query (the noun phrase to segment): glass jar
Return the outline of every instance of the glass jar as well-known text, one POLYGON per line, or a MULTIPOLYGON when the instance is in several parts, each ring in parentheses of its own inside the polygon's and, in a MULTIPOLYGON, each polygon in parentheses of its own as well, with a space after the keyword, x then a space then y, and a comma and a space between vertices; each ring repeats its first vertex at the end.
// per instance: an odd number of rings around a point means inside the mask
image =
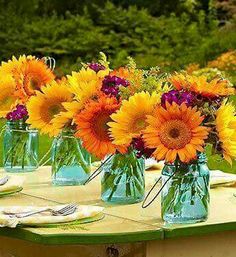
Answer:
POLYGON ((103 168, 103 174, 101 184, 101 197, 103 201, 112 203, 121 204, 130 204, 140 202, 143 200, 145 192, 145 182, 144 177, 145 163, 144 158, 138 158, 133 150, 130 153, 124 154, 117 153, 112 156, 110 156, 108 161, 104 163, 103 168))
POLYGON ((161 198, 161 204, 162 216, 163 220, 169 223, 194 223, 204 221, 208 218, 209 201, 210 197, 209 178, 209 171, 205 154, 199 154, 197 161, 190 164, 186 164, 180 163, 175 165, 173 164, 166 164, 163 169, 162 174, 162 185, 166 184, 165 185, 162 191, 161 198))
POLYGON ((4 135, 3 140, 3 165, 4 169, 8 172, 30 172, 36 170, 38 167, 38 131, 29 129, 27 124, 21 120, 15 121, 7 121, 4 135))
POLYGON ((76 138, 73 130, 63 130, 59 136, 54 139, 52 149, 52 181, 53 185, 80 185, 84 183, 88 178, 90 174, 91 168, 91 155, 82 147, 80 139, 76 138))

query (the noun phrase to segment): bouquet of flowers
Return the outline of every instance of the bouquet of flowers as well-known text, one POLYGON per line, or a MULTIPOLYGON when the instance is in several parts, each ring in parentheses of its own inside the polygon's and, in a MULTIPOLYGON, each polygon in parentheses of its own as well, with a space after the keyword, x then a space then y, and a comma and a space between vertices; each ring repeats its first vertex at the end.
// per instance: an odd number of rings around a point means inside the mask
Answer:
POLYGON ((0 69, 0 118, 6 119, 7 121, 4 138, 4 166, 7 171, 31 171, 37 168, 38 163, 37 140, 37 131, 33 131, 29 129, 29 123, 27 122, 28 116, 28 109, 26 106, 32 96, 36 95, 44 85, 51 82, 55 77, 51 69, 46 64, 44 60, 37 59, 33 56, 20 56, 19 59, 13 58, 7 62, 2 62, 0 69))
POLYGON ((209 171, 206 165, 206 159, 204 154, 204 148, 207 143, 212 144, 214 152, 222 155, 228 162, 232 163, 232 159, 236 159, 236 125, 235 108, 229 100, 229 96, 235 94, 235 90, 227 80, 216 78, 209 81, 205 76, 198 76, 182 74, 174 74, 168 79, 173 89, 168 92, 161 95, 161 104, 156 107, 152 115, 148 115, 146 120, 147 126, 143 133, 143 137, 146 147, 154 150, 152 155, 158 160, 164 160, 166 164, 162 173, 162 215, 164 220, 176 223, 201 221, 207 219, 209 198, 209 171))
POLYGON ((100 159, 104 159, 102 166, 103 171, 102 186, 102 199, 105 201, 121 203, 130 203, 141 201, 144 195, 144 157, 150 156, 151 152, 149 149, 145 149, 141 136, 142 130, 145 126, 145 116, 152 113, 154 106, 160 102, 160 96, 157 92, 167 87, 162 85, 161 81, 159 81, 160 75, 155 73, 153 69, 153 75, 136 68, 135 64, 131 58, 127 66, 119 68, 115 70, 110 69, 106 58, 103 54, 100 63, 91 63, 85 66, 78 72, 72 72, 72 75, 68 77, 69 88, 74 95, 74 101, 65 105, 68 112, 73 114, 76 131, 75 136, 81 139, 83 147, 90 153, 100 159))

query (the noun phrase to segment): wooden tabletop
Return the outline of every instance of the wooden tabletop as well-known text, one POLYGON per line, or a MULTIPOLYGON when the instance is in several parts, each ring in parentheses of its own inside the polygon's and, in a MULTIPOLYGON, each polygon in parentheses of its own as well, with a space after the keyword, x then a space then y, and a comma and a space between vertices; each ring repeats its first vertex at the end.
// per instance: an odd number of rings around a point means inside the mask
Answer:
MULTIPOLYGON (((117 205, 110 205, 106 204, 100 200, 100 177, 85 186, 70 186, 64 187, 51 185, 51 174, 50 167, 43 167, 34 172, 21 174, 18 176, 24 176, 26 180, 23 191, 17 194, 0 198, 0 206, 23 205, 53 205, 74 202, 81 204, 99 205, 105 207, 105 217, 100 221, 72 226, 53 228, 29 228, 25 227, 15 229, 5 228, 0 228, 0 235, 5 236, 22 239, 34 242, 46 244, 91 244, 116 243, 125 243, 165 239, 186 236, 208 234, 223 231, 236 230, 236 197, 232 196, 236 192, 236 188, 224 188, 222 187, 211 189, 211 203, 209 219, 205 222, 191 225, 170 225, 166 224, 161 220, 160 199, 146 209, 141 209, 141 204, 125 205, 121 206, 117 205)), ((146 173, 147 191, 153 183, 155 179, 160 173, 152 171, 146 173)), ((0 169, 0 173, 5 172, 0 169)))

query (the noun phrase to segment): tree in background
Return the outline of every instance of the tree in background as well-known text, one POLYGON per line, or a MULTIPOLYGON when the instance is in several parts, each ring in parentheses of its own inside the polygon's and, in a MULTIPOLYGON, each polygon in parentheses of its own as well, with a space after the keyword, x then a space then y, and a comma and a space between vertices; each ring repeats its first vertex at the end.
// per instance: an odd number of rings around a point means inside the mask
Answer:
POLYGON ((91 1, 87 0, 47 0, 10 0, 0 0, 0 59, 8 59, 14 54, 34 54, 38 56, 48 55, 55 57, 60 68, 57 72, 59 76, 69 72, 73 69, 77 69, 81 61, 91 61, 99 51, 103 51, 110 56, 113 66, 121 65, 125 62, 125 58, 129 55, 135 57, 139 67, 162 66, 167 70, 182 69, 188 64, 197 62, 204 66, 210 60, 214 59, 220 54, 236 47, 236 41, 233 24, 219 28, 219 22, 214 17, 208 0, 164 1, 159 0, 155 1, 126 0, 107 2, 100 0, 91 1))

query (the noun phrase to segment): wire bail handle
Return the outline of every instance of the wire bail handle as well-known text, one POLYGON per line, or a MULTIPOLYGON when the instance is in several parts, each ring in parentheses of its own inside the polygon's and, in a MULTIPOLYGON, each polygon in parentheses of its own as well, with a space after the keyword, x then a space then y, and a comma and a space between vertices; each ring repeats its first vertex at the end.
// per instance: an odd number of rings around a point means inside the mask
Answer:
POLYGON ((148 199, 150 195, 153 191, 157 185, 162 179, 161 175, 151 188, 145 197, 143 202, 142 204, 142 208, 146 208, 151 205, 154 201, 159 195, 162 191, 171 178, 175 175, 175 171, 164 183, 153 198, 149 201, 147 202, 148 199))
POLYGON ((101 163, 101 164, 89 177, 84 183, 84 185, 88 184, 88 183, 97 177, 102 171, 102 169, 101 169, 105 163, 106 163, 110 160, 113 155, 110 155, 105 161, 101 163))
POLYGON ((47 56, 43 57, 42 59, 46 65, 48 65, 51 70, 53 71, 54 70, 56 65, 56 61, 53 57, 47 56))

